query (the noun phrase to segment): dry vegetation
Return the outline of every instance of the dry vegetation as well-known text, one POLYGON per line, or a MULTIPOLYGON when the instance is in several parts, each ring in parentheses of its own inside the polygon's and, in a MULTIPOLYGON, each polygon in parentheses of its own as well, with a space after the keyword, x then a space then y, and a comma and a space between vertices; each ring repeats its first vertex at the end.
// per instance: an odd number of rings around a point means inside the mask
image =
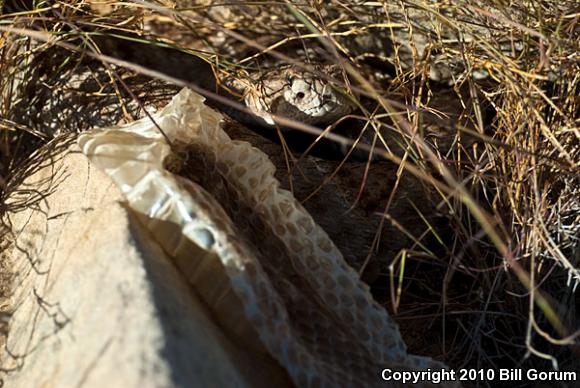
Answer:
MULTIPOLYGON (((80 64, 81 52, 90 52, 93 36, 126 32, 142 33, 145 43, 154 34, 168 45, 203 56, 228 74, 259 71, 261 67, 283 59, 307 67, 308 61, 291 54, 296 45, 314 48, 314 55, 341 65, 344 77, 337 81, 361 107, 356 120, 367 133, 368 144, 401 166, 401 173, 418 175, 436 196, 434 200, 454 232, 441 235, 433 225, 436 249, 417 240, 397 256, 374 289, 397 319, 412 352, 431 355, 457 368, 535 367, 539 369, 579 370, 580 308, 577 287, 580 282, 580 31, 580 8, 575 1, 532 1, 468 0, 460 2, 408 0, 381 2, 330 1, 250 2, 238 9, 235 22, 227 20, 223 10, 201 5, 187 8, 170 2, 114 1, 66 2, 6 1, 0 19, 0 77, 1 179, 4 186, 34 149, 49 141, 55 130, 46 124, 47 113, 29 112, 47 89, 58 94, 57 83, 80 64), (397 138, 403 151, 385 154, 379 144, 397 138), (52 69, 53 78, 34 77, 42 65, 52 69), (445 117, 446 111, 452 103, 459 107, 452 124, 445 117), (436 74, 439 64, 448 64, 450 75, 436 74), (398 42, 400 30, 407 31, 408 46, 398 42), (165 34, 163 27, 170 19, 173 30, 165 34), (143 31, 144 21, 157 28, 143 31), (52 55, 60 45, 59 57, 52 55)), ((88 99, 104 95, 126 99, 143 95, 145 86, 115 78, 110 71, 101 81, 100 88, 84 97, 88 99)), ((111 120, 130 119, 134 108, 126 107, 111 120)), ((63 115, 54 108, 48 114, 63 115)))

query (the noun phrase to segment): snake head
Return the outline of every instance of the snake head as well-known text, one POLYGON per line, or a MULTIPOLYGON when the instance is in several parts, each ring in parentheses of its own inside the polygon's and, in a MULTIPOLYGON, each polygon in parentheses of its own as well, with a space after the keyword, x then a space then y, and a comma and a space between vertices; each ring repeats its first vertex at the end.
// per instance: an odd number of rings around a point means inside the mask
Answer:
POLYGON ((268 72, 255 81, 255 86, 246 90, 245 97, 245 103, 252 112, 263 119, 270 125, 274 125, 273 115, 283 117, 312 125, 328 125, 353 111, 355 107, 345 93, 336 85, 316 74, 325 74, 331 77, 339 72, 332 66, 317 66, 312 73, 292 66, 288 66, 268 72))

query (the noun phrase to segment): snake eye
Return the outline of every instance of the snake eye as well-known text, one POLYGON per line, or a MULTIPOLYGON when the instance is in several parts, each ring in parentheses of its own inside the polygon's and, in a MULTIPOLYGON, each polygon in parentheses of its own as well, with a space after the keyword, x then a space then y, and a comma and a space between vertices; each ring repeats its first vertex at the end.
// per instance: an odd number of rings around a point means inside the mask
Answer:
POLYGON ((292 85, 295 78, 294 77, 294 76, 287 75, 286 78, 287 82, 291 85, 292 85))

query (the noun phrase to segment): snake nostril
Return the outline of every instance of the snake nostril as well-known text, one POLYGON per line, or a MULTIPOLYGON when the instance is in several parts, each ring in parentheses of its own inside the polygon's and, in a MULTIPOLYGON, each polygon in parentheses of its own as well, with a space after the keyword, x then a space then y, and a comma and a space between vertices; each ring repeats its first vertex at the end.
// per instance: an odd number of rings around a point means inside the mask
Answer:
POLYGON ((296 98, 299 99, 303 99, 305 97, 305 93, 303 92, 299 92, 296 94, 296 98))

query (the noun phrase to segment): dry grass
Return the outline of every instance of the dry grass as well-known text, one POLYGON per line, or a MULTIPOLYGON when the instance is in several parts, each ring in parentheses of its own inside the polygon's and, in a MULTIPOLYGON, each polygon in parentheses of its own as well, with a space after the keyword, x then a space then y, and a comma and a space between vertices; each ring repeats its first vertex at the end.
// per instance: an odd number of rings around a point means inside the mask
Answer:
MULTIPOLYGON (((361 107, 356 120, 367 135, 367 148, 396 149, 393 153, 376 152, 401 165, 400 173, 420 176, 454 233, 441 233, 434 224, 428 234, 435 238, 435 251, 413 232, 415 242, 393 260, 390 274, 385 274, 388 307, 394 309, 412 351, 442 359, 455 367, 523 367, 578 370, 580 314, 576 288, 580 280, 580 53, 580 8, 575 1, 520 1, 472 0, 455 3, 419 0, 380 2, 248 2, 236 10, 236 22, 229 21, 226 7, 206 6, 183 8, 171 3, 100 1, 46 2, 25 9, 20 2, 5 2, 4 14, 0 19, 0 75, 2 146, 1 172, 5 183, 20 162, 52 135, 37 121, 24 118, 19 102, 30 104, 31 87, 39 82, 56 86, 55 79, 34 79, 36 67, 58 45, 70 44, 89 52, 93 35, 142 31, 144 21, 156 27, 154 35, 167 44, 205 57, 227 75, 258 71, 282 60, 309 69, 308 60, 289 54, 303 48, 311 60, 339 63, 344 77, 333 81, 361 107), (8 32, 10 25, 25 29, 29 34, 8 32), (168 19, 172 28, 164 33, 168 19), (369 41, 374 49, 364 50, 369 41)), ((78 65, 80 54, 64 50, 53 65, 55 75, 65 75, 78 65)), ((128 99, 111 70, 107 93, 128 99)), ((385 222, 398 222, 389 217, 390 201, 383 203, 385 222)), ((129 121, 129 108, 122 113, 129 121)))

